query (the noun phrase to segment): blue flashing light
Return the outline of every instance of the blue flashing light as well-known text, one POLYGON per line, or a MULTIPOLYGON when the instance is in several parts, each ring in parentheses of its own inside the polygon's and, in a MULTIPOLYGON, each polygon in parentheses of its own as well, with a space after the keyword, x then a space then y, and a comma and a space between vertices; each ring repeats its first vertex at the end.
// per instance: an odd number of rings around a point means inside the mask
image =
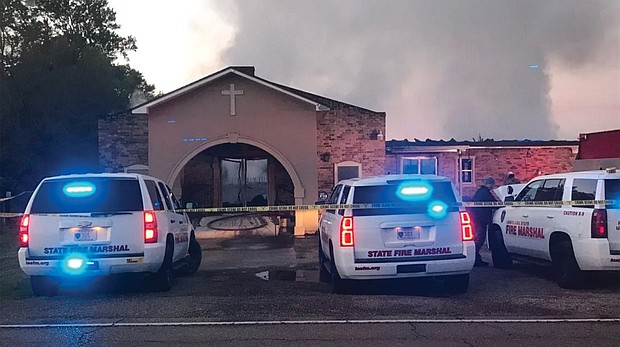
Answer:
POLYGON ((430 217, 436 219, 441 219, 445 217, 447 215, 448 211, 448 206, 445 202, 437 200, 436 200, 429 203, 427 212, 430 217))
POLYGON ((89 182, 81 181, 83 182, 72 182, 65 185, 62 190, 65 195, 69 197, 75 198, 79 198, 91 196, 95 193, 96 189, 95 185, 89 182))
POLYGON ((402 183, 398 187, 396 193, 399 198, 406 201, 419 201, 428 200, 432 194, 433 189, 432 185, 425 181, 411 181, 402 183))
POLYGON ((66 274, 73 275, 81 275, 86 271, 88 259, 84 254, 75 253, 70 254, 63 260, 61 268, 66 274))

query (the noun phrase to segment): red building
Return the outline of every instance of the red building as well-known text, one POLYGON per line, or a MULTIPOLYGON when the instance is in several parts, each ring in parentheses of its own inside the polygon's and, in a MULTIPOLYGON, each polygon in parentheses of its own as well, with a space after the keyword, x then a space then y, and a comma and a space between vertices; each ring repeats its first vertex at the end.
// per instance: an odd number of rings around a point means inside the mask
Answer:
POLYGON ((613 167, 620 168, 620 129, 590 133, 584 133, 579 135, 579 148, 573 171, 593 170, 613 167))

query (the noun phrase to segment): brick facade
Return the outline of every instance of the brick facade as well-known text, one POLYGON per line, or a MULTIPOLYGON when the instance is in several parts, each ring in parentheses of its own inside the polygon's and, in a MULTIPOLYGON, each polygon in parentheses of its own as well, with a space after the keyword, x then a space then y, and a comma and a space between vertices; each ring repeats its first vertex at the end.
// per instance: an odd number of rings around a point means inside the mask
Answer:
POLYGON ((128 113, 108 115, 99 118, 98 127, 98 134, 100 163, 105 172, 122 172, 125 167, 137 164, 148 165, 148 122, 147 115, 135 115, 128 113))
POLYGON ((437 174, 451 179, 462 193, 463 198, 471 197, 486 177, 493 177, 498 185, 502 185, 507 176, 507 172, 513 172, 518 179, 523 183, 540 174, 547 174, 571 171, 575 161, 577 144, 568 141, 565 145, 549 146, 542 143, 527 147, 515 146, 484 146, 464 144, 456 144, 452 146, 443 146, 434 150, 423 144, 411 144, 394 148, 389 143, 386 159, 386 171, 393 174, 401 173, 400 161, 406 157, 434 157, 437 161, 437 174), (473 159, 473 183, 464 183, 459 188, 458 166, 459 157, 473 159))
POLYGON ((330 192, 335 183, 334 172, 336 164, 348 161, 360 163, 362 167, 361 173, 364 177, 385 174, 385 142, 381 138, 377 139, 378 131, 385 135, 385 113, 371 111, 359 108, 346 106, 333 110, 334 104, 331 111, 317 113, 317 163, 319 191, 330 192), (320 158, 324 153, 329 153, 329 158, 326 162, 320 158))

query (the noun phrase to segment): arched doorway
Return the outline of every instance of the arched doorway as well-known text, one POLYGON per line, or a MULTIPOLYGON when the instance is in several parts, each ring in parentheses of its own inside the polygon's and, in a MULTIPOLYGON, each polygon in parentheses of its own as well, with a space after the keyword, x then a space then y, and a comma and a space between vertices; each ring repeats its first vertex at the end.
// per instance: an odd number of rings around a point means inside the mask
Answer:
POLYGON ((195 207, 234 207, 280 205, 290 205, 295 204, 295 186, 286 169, 278 159, 268 152, 256 146, 245 143, 222 143, 207 148, 192 157, 182 168, 177 177, 177 181, 181 189, 181 198, 184 203, 190 203, 195 207))

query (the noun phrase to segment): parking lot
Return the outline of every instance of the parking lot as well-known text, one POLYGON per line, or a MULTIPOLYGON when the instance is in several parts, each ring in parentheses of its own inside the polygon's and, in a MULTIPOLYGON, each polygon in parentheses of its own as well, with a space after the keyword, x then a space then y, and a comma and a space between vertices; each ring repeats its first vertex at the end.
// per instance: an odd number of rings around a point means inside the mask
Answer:
MULTIPOLYGON (((376 281, 359 286, 353 293, 345 295, 331 294, 327 283, 319 282, 316 245, 318 241, 315 235, 297 239, 287 234, 276 237, 245 237, 226 239, 201 239, 204 263, 194 277, 177 277, 172 290, 166 293, 153 293, 145 289, 141 281, 124 277, 83 284, 64 285, 57 297, 35 297, 31 295, 27 278, 19 271, 11 228, 2 232, 0 319, 0 338, 16 344, 98 344, 103 341, 125 344, 148 342, 165 345, 182 341, 195 343, 209 341, 224 344, 248 343, 255 340, 270 343, 318 343, 313 334, 321 334, 321 343, 342 344, 354 341, 402 343, 415 337, 428 345, 441 340, 443 345, 462 345, 463 325, 467 326, 468 344, 485 345, 490 337, 506 339, 507 345, 519 345, 532 338, 540 345, 561 343, 570 345, 586 338, 595 344, 615 340, 619 336, 620 282, 617 277, 601 277, 588 289, 576 291, 558 288, 548 269, 520 263, 511 270, 501 270, 491 267, 473 269, 470 288, 467 294, 453 295, 445 294, 439 281, 376 281), (343 323, 352 324, 345 335, 338 333, 343 323), (296 328, 296 324, 311 324, 306 328, 296 328), (371 335, 364 324, 373 324, 371 335)), ((482 256, 489 261, 489 252, 484 252, 482 256)))

